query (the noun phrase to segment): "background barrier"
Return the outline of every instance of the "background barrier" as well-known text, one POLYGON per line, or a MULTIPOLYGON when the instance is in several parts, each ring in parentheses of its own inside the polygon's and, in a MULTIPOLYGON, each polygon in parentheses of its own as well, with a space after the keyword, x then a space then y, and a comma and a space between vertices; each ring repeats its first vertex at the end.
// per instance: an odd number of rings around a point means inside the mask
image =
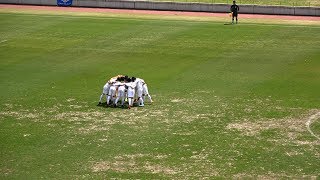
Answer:
MULTIPOLYGON (((230 5, 228 4, 187 3, 183 2, 163 2, 141 1, 125 1, 103 0, 73 0, 73 6, 80 7, 96 7, 109 8, 132 9, 155 10, 183 11, 208 12, 221 12, 226 13, 230 11, 230 5)), ((239 13, 258 14, 288 15, 297 15, 316 16, 320 16, 320 7, 302 7, 280 6, 271 6, 249 5, 239 5, 240 9, 239 13)), ((38 5, 55 5, 57 4, 56 0, 0 0, 0 3, 9 4, 15 4, 38 5)))

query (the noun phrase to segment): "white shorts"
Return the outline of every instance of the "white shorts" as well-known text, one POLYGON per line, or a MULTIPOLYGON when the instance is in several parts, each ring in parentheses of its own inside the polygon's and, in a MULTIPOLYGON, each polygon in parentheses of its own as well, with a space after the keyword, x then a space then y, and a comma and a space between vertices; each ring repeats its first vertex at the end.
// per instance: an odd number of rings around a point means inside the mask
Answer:
POLYGON ((111 86, 109 90, 109 91, 108 95, 114 97, 116 94, 116 87, 115 86, 111 86))
POLYGON ((111 85, 107 84, 103 87, 103 92, 101 93, 105 94, 108 94, 109 92, 110 86, 111 85))
POLYGON ((125 86, 119 86, 117 96, 120 97, 124 97, 125 93, 125 86))
POLYGON ((140 80, 137 84, 136 88, 137 92, 137 96, 140 97, 142 97, 143 91, 142 81, 141 83, 140 80))
POLYGON ((135 89, 131 88, 130 86, 127 91, 128 97, 129 98, 134 98, 135 93, 135 89))
POLYGON ((149 94, 147 84, 144 84, 143 87, 143 93, 144 95, 148 95, 149 94))

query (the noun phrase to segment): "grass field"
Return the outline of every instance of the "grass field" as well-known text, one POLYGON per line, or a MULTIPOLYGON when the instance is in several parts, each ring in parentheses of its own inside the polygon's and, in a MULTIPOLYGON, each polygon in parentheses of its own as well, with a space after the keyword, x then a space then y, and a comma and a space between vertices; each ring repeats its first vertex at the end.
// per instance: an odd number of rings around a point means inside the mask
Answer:
POLYGON ((52 15, 25 13, 0 12, 0 109, 0 179, 87 179, 91 178, 98 179, 120 178, 127 179, 193 179, 213 177, 228 178, 251 178, 312 179, 319 178, 320 172, 320 98, 319 94, 320 90, 320 25, 281 24, 269 23, 268 24, 244 23, 229 26, 217 21, 204 21, 117 17, 108 17, 52 15), (145 78, 155 102, 142 108, 125 109, 96 107, 104 82, 117 73, 145 78), (307 121, 312 121, 308 132, 307 121))

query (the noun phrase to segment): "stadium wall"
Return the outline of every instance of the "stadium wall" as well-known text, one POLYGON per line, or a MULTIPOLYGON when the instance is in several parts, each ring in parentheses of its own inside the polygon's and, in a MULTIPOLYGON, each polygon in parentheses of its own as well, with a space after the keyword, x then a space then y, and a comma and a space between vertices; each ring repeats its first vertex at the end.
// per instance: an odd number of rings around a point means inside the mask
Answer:
MULTIPOLYGON (((229 12, 230 5, 224 4, 191 3, 169 2, 134 1, 127 1, 105 0, 73 0, 73 6, 78 7, 96 7, 111 8, 132 9, 155 10, 183 11, 208 12, 219 12, 224 13, 229 12)), ((278 6, 271 6, 249 5, 240 5, 240 13, 251 14, 262 14, 285 15, 295 15, 316 16, 320 16, 320 7, 300 7, 278 6)), ((55 5, 57 4, 56 0, 0 0, 0 3, 9 4, 15 4, 38 5, 55 5)))

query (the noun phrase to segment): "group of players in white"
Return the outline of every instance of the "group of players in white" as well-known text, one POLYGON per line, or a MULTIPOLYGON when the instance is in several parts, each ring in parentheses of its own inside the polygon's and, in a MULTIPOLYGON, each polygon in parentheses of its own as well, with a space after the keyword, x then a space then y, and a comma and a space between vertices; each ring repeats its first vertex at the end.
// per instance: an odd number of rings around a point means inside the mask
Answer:
POLYGON ((128 105, 128 109, 129 109, 135 104, 133 103, 137 103, 138 106, 143 107, 144 105, 145 97, 146 95, 151 103, 153 102, 151 97, 148 91, 148 89, 147 85, 143 79, 139 78, 132 77, 130 78, 127 76, 122 75, 118 75, 114 77, 113 77, 104 85, 102 93, 100 97, 98 106, 104 105, 102 103, 103 96, 104 97, 105 95, 107 102, 106 100, 106 105, 109 106, 117 107, 118 105, 119 99, 121 107, 125 107, 123 106, 127 99, 128 105))

